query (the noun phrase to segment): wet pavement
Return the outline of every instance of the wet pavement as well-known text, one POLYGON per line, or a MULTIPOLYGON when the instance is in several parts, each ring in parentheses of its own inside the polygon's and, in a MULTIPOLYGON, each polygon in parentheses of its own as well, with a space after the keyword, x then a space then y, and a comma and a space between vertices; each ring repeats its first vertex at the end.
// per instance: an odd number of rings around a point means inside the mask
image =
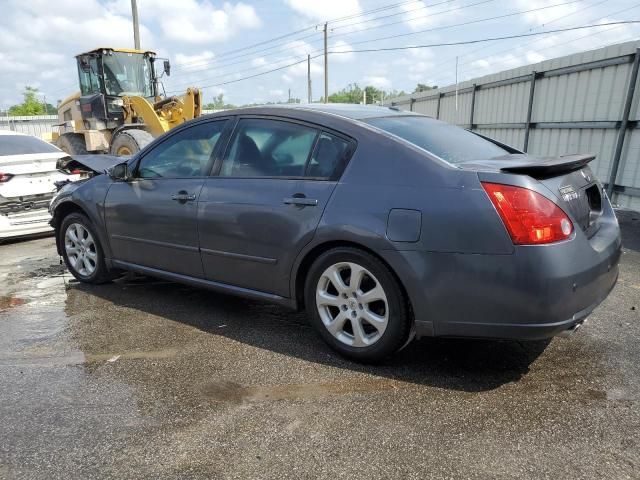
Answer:
POLYGON ((330 351, 307 324, 304 316, 273 306, 141 277, 128 276, 111 284, 93 287, 75 283, 59 264, 52 237, 0 245, 0 478, 224 478, 616 478, 640 478, 640 214, 625 212, 620 215, 625 244, 619 283, 606 301, 591 316, 587 325, 570 338, 536 343, 421 339, 381 366, 363 366, 346 361, 330 351))

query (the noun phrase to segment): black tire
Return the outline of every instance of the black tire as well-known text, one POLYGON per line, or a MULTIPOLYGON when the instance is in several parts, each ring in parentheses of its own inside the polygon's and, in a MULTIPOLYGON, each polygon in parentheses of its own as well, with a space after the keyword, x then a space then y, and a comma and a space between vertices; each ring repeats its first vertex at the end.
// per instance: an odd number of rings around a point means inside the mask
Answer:
POLYGON ((91 221, 83 213, 74 212, 63 218, 58 233, 58 239, 61 249, 63 258, 68 269, 75 278, 84 283, 95 284, 101 284, 112 280, 115 275, 107 269, 104 259, 104 251, 101 245, 95 229, 91 221), (91 251, 95 252, 95 259, 93 262, 95 265, 95 270, 89 274, 84 274, 77 270, 69 258, 65 244, 65 236, 68 229, 75 224, 79 224, 87 230, 91 235, 95 248, 91 251))
POLYGON ((62 150, 70 155, 83 155, 88 154, 85 141, 83 134, 75 133, 65 133, 60 136, 56 142, 56 145, 62 150))
MULTIPOLYGON (((397 352, 410 340, 412 321, 404 292, 396 277, 385 264, 376 257, 364 251, 349 247, 338 247, 325 252, 316 259, 309 270, 305 283, 305 305, 310 321, 330 347, 344 356, 360 362, 378 362, 397 352), (376 341, 370 345, 357 347, 343 343, 331 333, 324 324, 317 307, 316 298, 316 290, 325 271, 330 267, 345 262, 354 263, 365 268, 373 275, 383 289, 387 299, 388 317, 386 328, 376 341)), ((359 315, 357 311, 353 315, 359 315)))
POLYGON ((154 138, 151 134, 144 130, 135 128, 131 129, 123 130, 116 134, 111 143, 110 152, 113 155, 132 155, 138 152, 145 146, 151 142, 154 138))

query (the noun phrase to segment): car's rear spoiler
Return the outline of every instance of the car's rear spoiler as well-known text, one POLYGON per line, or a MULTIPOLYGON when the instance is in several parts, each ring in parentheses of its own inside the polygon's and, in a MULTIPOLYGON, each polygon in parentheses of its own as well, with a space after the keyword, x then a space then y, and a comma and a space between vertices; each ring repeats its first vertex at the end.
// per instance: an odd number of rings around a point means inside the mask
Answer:
POLYGON ((529 161, 525 164, 505 165, 499 169, 504 172, 526 174, 536 178, 541 177, 554 176, 560 173, 568 172, 578 170, 582 168, 590 162, 595 159, 595 155, 589 154, 575 154, 556 157, 540 158, 533 158, 529 157, 529 161))

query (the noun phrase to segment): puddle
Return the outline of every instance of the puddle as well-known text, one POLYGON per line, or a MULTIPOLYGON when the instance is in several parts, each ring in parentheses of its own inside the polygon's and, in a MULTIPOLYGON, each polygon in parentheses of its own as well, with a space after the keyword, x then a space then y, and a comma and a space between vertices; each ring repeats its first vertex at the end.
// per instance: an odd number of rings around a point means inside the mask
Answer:
POLYGON ((344 383, 329 383, 299 384, 268 386, 245 386, 229 381, 215 381, 204 386, 201 393, 209 399, 215 401, 239 404, 245 402, 273 401, 291 399, 300 399, 319 398, 329 396, 382 391, 401 388, 398 382, 386 379, 374 379, 376 380, 344 383))
POLYGON ((24 304, 28 302, 24 298, 16 297, 12 295, 8 295, 6 296, 0 296, 0 311, 3 311, 13 307, 19 306, 24 304))

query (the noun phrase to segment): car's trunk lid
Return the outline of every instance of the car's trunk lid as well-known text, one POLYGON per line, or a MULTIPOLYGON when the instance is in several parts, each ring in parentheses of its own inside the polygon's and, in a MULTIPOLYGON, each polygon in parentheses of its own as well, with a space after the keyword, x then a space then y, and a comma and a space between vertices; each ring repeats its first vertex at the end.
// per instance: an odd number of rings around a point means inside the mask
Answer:
POLYGON ((597 220, 602 211, 602 190, 588 165, 596 156, 583 154, 554 157, 536 157, 523 154, 513 154, 484 160, 477 160, 456 164, 460 168, 479 171, 499 172, 513 174, 527 175, 537 180, 551 191, 558 199, 559 206, 571 214, 577 225, 589 236, 597 230, 597 220))

